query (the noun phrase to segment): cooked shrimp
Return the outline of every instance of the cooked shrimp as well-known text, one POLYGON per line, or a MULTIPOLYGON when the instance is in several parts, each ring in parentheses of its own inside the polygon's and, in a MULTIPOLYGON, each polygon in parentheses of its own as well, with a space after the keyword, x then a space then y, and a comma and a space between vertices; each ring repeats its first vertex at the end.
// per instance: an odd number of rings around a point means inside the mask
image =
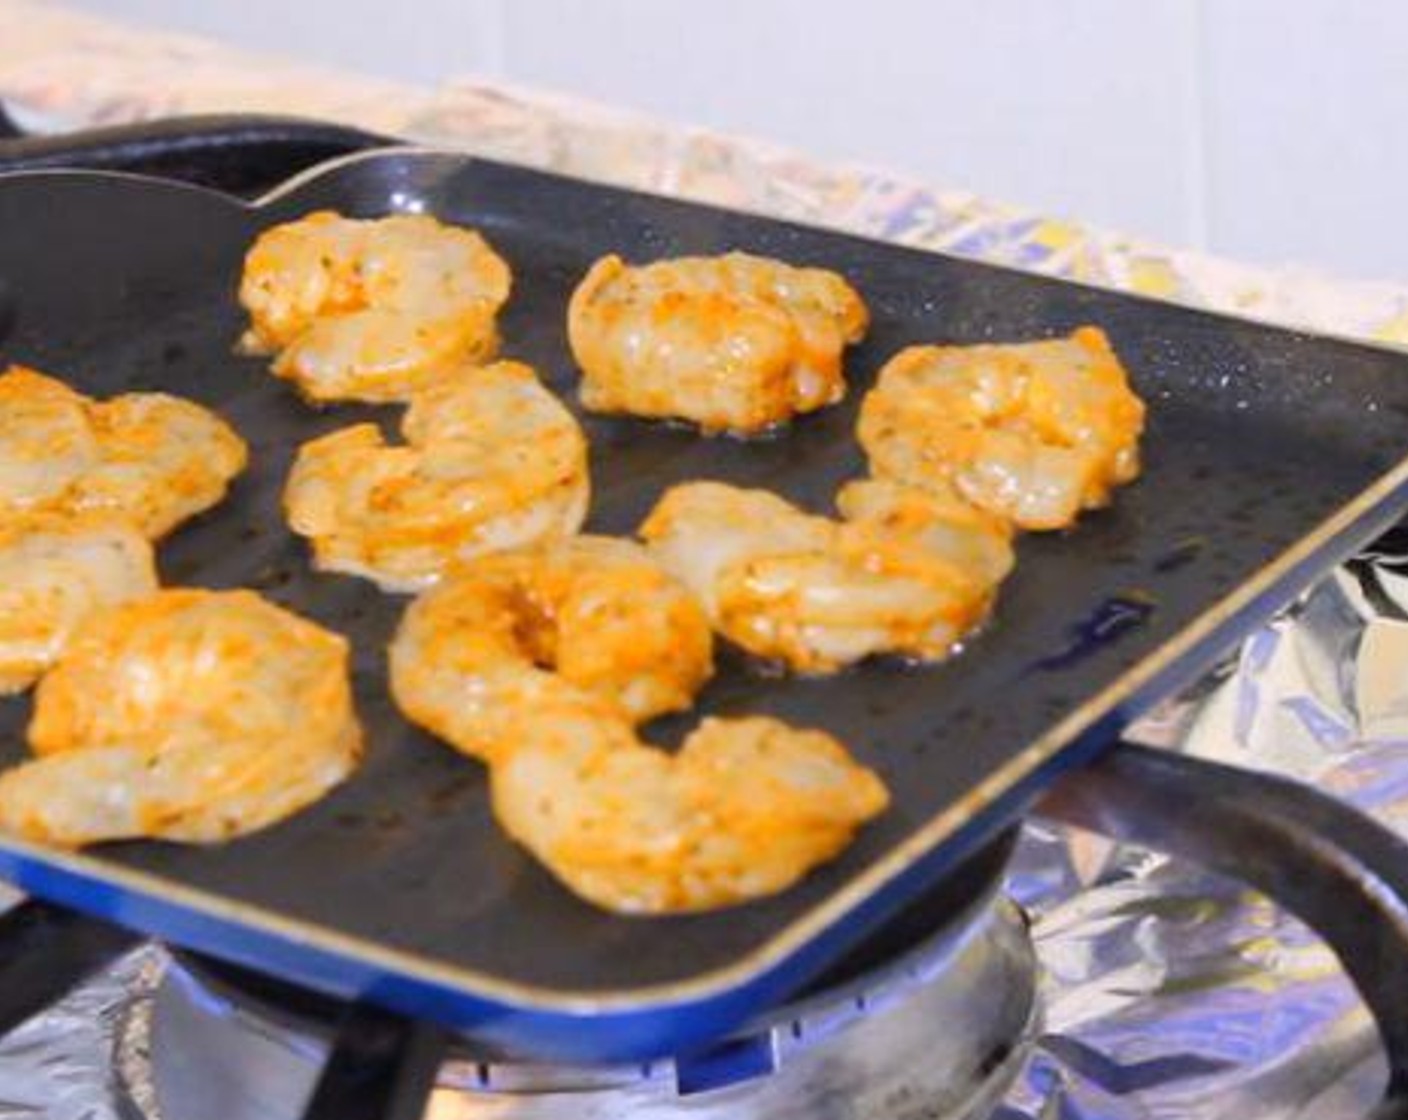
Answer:
POLYGON ((1056 529, 1070 525, 1082 510, 1107 505, 1113 487, 1133 480, 1139 473, 1138 441, 1143 427, 1144 405, 1130 388, 1124 370, 1102 330, 1084 326, 1067 338, 1022 344, 908 348, 889 361, 862 405, 858 433, 875 475, 920 487, 955 488, 964 498, 1027 529, 1056 529))
POLYGON ((569 309, 569 340, 582 371, 581 400, 594 411, 691 420, 707 432, 755 433, 840 400, 846 391, 841 359, 845 346, 861 339, 868 325, 868 311, 858 294, 837 274, 736 252, 717 257, 685 257, 633 268, 614 255, 597 261, 573 294, 569 309))
POLYGON ((150 593, 157 588, 151 545, 127 522, 93 515, 67 516, 30 514, 10 518, 0 523, 0 695, 28 688, 62 654, 76 629, 87 617, 103 609, 150 593))
POLYGON ((97 402, 51 377, 14 365, 0 377, 0 517, 26 512, 68 514, 99 512, 127 519, 149 538, 160 538, 186 519, 218 503, 247 460, 247 447, 231 427, 210 411, 190 401, 160 393, 132 393, 97 402))
POLYGON ((411 604, 390 648, 391 687, 397 703, 410 718, 469 755, 492 759, 513 735, 504 728, 521 718, 512 705, 533 694, 535 704, 552 704, 554 695, 598 697, 603 717, 633 723, 687 707, 712 670, 712 642, 708 621, 692 595, 659 567, 642 547, 626 540, 584 535, 564 542, 496 553, 465 565, 411 604))
POLYGON ((1014 562, 1011 525, 1005 519, 974 506, 949 489, 938 487, 922 490, 879 478, 847 482, 836 495, 836 507, 846 521, 880 534, 892 534, 897 538, 911 542, 933 552, 994 588, 1011 572, 1014 562))
POLYGON ((388 447, 376 425, 361 423, 309 442, 300 449, 284 493, 285 512, 294 531, 311 539, 318 568, 366 576, 388 590, 408 591, 428 587, 450 564, 488 551, 571 536, 582 524, 590 498, 586 441, 575 419, 524 364, 502 362, 466 370, 417 394, 400 425, 407 444, 388 447))
POLYGON ((61 508, 84 475, 100 462, 101 453, 89 413, 94 403, 58 380, 22 366, 12 365, 0 377, 0 507, 7 516, 19 511, 61 508))
POLYGON ((401 401, 465 363, 487 361, 497 350, 496 314, 510 294, 510 269, 476 231, 443 224, 428 216, 401 215, 363 222, 322 210, 263 232, 246 256, 239 296, 252 321, 240 345, 247 353, 276 354, 272 372, 293 382, 309 400, 401 401))
POLYGON ((964 635, 986 617, 998 583, 1012 566, 1009 532, 1004 523, 958 502, 949 503, 912 491, 861 484, 842 493, 843 522, 806 514, 773 493, 698 481, 669 489, 640 528, 641 534, 662 564, 698 594, 715 628, 748 651, 808 673, 826 673, 875 653, 894 652, 930 660, 948 655, 964 635))
POLYGON ((828 736, 766 719, 706 720, 674 758, 641 742, 633 727, 655 715, 686 708, 713 670, 709 622, 693 597, 632 542, 584 536, 568 542, 493 554, 466 564, 409 606, 389 654, 393 697, 409 718, 491 767, 493 808, 502 825, 573 891, 602 907, 625 912, 664 912, 714 907, 778 891, 843 848, 857 827, 885 807, 885 787, 828 736))
POLYGON ((885 809, 889 795, 878 776, 855 762, 838 742, 823 732, 796 729, 771 718, 705 719, 674 757, 639 743, 623 723, 590 719, 575 711, 561 713, 529 706, 521 709, 520 746, 494 765, 491 775, 492 804, 499 823, 581 898, 616 912, 654 914, 712 909, 779 892, 845 848, 859 827, 885 809))
POLYGON ((318 799, 352 772, 361 751, 361 732, 351 702, 346 641, 248 591, 164 590, 90 617, 79 629, 54 667, 40 682, 27 738, 37 758, 0 775, 0 828, 29 839, 66 847, 139 836, 208 843, 266 827, 318 799))

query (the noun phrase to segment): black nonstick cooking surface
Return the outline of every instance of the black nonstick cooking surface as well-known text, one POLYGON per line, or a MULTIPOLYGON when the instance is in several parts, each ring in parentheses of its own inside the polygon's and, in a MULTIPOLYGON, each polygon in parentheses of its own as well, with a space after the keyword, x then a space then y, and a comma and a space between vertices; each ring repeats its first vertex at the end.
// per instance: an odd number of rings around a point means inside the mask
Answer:
MULTIPOLYGON (((441 153, 386 152, 326 166, 255 208, 204 190, 130 177, 66 173, 0 177, 0 361, 29 362, 95 394, 162 388, 216 407, 251 443, 254 462, 227 502, 178 532, 159 551, 167 583, 254 587, 354 640, 358 701, 371 749, 362 771, 325 801, 282 825, 217 848, 131 842, 64 857, 0 841, 0 869, 31 890, 162 933, 187 945, 330 989, 355 989, 406 1009, 466 1023, 513 1008, 595 1014, 611 1006, 651 1009, 735 993, 766 972, 793 986, 1022 812, 1042 785, 1089 756, 1142 707, 1190 677, 1250 625, 1401 512, 1408 431, 1408 359, 1398 353, 1290 332, 903 248, 441 153), (1024 340, 1095 323, 1107 331, 1149 406, 1144 477, 1071 533, 1024 537, 991 626, 951 662, 921 669, 881 660, 827 681, 783 680, 726 651, 695 713, 647 728, 648 738, 673 743, 703 713, 767 713, 832 731, 888 780, 895 803, 840 859, 781 896, 720 913, 654 920, 613 917, 574 899, 493 825, 482 770, 402 721, 386 696, 383 649, 405 602, 356 579, 312 573, 304 545, 285 529, 277 498, 298 442, 369 416, 393 423, 394 408, 309 408, 256 361, 232 353, 243 319, 234 297, 242 252, 259 229, 324 206, 365 217, 414 208, 481 229, 512 264, 516 286, 503 320, 504 354, 529 361, 576 408, 563 316, 570 290, 594 257, 613 250, 633 259, 740 248, 840 270, 862 291, 875 317, 869 337, 849 355, 850 397, 771 440, 744 443, 642 422, 581 416, 593 448, 593 531, 629 534, 667 485, 699 477, 772 488, 813 510, 829 512, 834 488, 863 469, 853 434, 856 407, 879 366, 904 344, 1024 340)), ((21 760, 27 701, 0 704, 0 764, 21 760)))

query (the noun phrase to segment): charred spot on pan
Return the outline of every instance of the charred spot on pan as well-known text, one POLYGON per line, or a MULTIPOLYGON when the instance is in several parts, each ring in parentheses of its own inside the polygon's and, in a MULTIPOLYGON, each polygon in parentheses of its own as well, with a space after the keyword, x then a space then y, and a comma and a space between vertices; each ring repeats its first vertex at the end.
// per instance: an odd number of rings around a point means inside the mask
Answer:
POLYGON ((295 578, 292 569, 279 565, 270 565, 260 570, 255 577, 254 585, 262 589, 270 589, 281 588, 289 584, 295 578))
POLYGON ((1202 555, 1208 544, 1207 538, 1201 535, 1191 535, 1178 540, 1171 549, 1154 563, 1154 571, 1161 573, 1169 573, 1182 568, 1202 555))
POLYGON ((398 830, 406 823, 406 819, 400 811, 392 809, 385 809, 378 812, 371 817, 371 823, 374 829, 380 832, 390 832, 398 830))
POLYGON ((1257 516, 1262 504, 1262 499, 1259 494, 1256 498, 1249 499, 1234 507, 1223 515, 1223 519, 1228 523, 1241 526, 1252 524, 1257 520, 1257 516))
POLYGON ((1156 599, 1144 589, 1129 589, 1112 595, 1102 602, 1087 616, 1071 627, 1067 643, 1055 652, 1034 662, 1028 671, 1046 671, 1067 669, 1093 655, 1128 633, 1145 625, 1156 610, 1156 599))
POLYGON ((428 796, 429 806, 432 812, 443 813, 456 807, 483 784, 477 772, 456 777, 433 790, 428 796))

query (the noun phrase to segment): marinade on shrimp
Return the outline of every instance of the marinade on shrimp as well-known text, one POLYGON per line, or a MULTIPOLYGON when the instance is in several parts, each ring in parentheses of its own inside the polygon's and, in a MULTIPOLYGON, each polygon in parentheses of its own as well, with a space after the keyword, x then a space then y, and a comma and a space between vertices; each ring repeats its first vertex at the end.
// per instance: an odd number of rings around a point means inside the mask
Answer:
POLYGON ((584 521, 590 496, 586 441, 576 420, 525 364, 501 362, 467 369, 416 394, 401 423, 404 445, 388 445, 376 424, 360 423, 308 442, 300 448, 285 487, 284 507, 291 528, 311 540, 318 569, 361 575, 392 591, 415 591, 432 585, 448 566, 484 552, 571 536, 584 521))
POLYGON ((390 649, 389 669, 393 694, 403 713, 468 755, 489 761, 514 738, 503 725, 521 720, 520 703, 551 704, 555 695, 592 703, 630 724, 687 708, 713 670, 710 624, 692 594, 656 565, 642 547, 624 539, 582 535, 563 542, 492 553, 456 570, 409 606, 390 649))
POLYGON ((263 232, 246 255, 239 296, 251 319, 240 346, 247 354, 274 355, 273 374, 292 381, 305 397, 314 401, 358 400, 373 402, 403 400, 465 363, 488 361, 498 349, 496 315, 511 291, 510 268, 477 232, 421 215, 396 215, 375 220, 355 220, 322 210, 263 232))
POLYGON ((130 523, 101 514, 25 514, 0 520, 0 696, 27 688, 62 655, 75 631, 94 613, 157 590, 151 543, 130 523))
POLYGON ((507 831, 576 894, 602 907, 624 913, 664 913, 716 908, 779 891, 843 849, 860 826, 884 808, 889 798, 878 776, 857 763, 831 736, 762 717, 704 720, 674 756, 642 742, 635 725, 654 715, 687 707, 711 672, 711 634, 702 610, 687 590, 658 567, 643 548, 627 541, 585 537, 567 542, 491 555, 464 565, 408 607, 390 651, 393 694, 404 713, 463 751, 489 764, 493 812, 507 831))
POLYGON ((558 711, 527 708, 520 731, 524 744, 494 765, 491 774, 491 799, 498 822, 578 895, 602 907, 624 913, 655 914, 708 910, 778 893, 847 848, 859 827, 885 810, 890 796, 878 775, 857 763, 837 740, 822 731, 799 729, 767 716, 703 720, 673 756, 644 744, 622 722, 603 720, 570 708, 558 711))
POLYGON ((998 585, 1013 565, 1009 529, 1004 522, 964 503, 905 488, 865 482, 844 489, 838 502, 846 519, 839 521, 806 513, 772 492, 712 482, 692 482, 673 487, 660 498, 639 532, 661 564, 696 592, 716 629, 752 654, 780 661, 803 673, 828 673, 873 654, 891 652, 924 659, 942 658, 987 615, 998 585))
POLYGON ((593 411, 692 421, 708 432, 757 433, 840 400, 845 392, 842 351, 865 334, 869 313, 857 292, 839 274, 816 268, 800 268, 738 251, 717 257, 684 257, 633 267, 612 254, 596 262, 574 292, 569 307, 569 340, 583 375, 580 392, 584 406, 593 411))
POLYGON ((0 378, 0 518, 35 513, 66 515, 101 513, 127 520, 150 539, 162 537, 183 521, 218 503, 247 462, 247 445, 218 415, 191 401, 157 392, 127 393, 103 401, 87 397, 57 379, 25 367, 11 366, 0 378))
POLYGON ((857 433, 875 476, 917 487, 950 491, 1026 530, 1050 530, 1070 526, 1082 511, 1107 505, 1113 488, 1136 479, 1145 409, 1102 330, 1084 326, 1066 338, 1007 345, 907 347, 887 363, 862 404, 857 433))
POLYGON ((362 736, 351 699, 347 641, 251 592, 174 589, 154 593, 88 617, 37 689, 27 740, 36 758, 0 774, 0 829, 32 840, 67 847, 142 836, 198 843, 219 841, 271 825, 321 797, 351 773, 360 757, 362 736))

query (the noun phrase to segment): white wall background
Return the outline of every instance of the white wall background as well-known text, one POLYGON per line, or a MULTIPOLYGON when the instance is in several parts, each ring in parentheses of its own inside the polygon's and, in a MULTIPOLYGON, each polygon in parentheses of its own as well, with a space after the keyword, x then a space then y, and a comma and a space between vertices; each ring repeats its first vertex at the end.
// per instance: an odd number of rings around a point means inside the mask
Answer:
POLYGON ((770 138, 829 157, 870 163, 1133 233, 1267 263, 1299 262, 1361 277, 1408 280, 1408 3, 1395 0, 562 0, 69 0, 92 10, 426 84, 468 72, 577 93, 684 121, 770 138))

